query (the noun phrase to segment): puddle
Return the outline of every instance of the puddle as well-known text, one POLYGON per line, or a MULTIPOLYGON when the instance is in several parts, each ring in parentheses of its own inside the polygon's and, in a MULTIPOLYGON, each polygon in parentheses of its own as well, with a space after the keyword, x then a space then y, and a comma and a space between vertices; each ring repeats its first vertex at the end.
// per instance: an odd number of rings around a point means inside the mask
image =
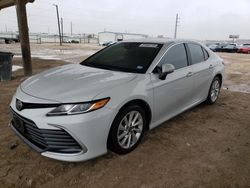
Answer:
POLYGON ((45 60, 59 60, 61 59, 53 55, 32 55, 32 58, 37 58, 45 60))
POLYGON ((233 91, 245 93, 250 93, 250 85, 246 84, 240 84, 236 85, 230 85, 223 88, 224 89, 231 91, 233 91))
MULTIPOLYGON (((79 60, 82 60, 86 58, 86 56, 88 56, 92 55, 98 51, 96 50, 84 50, 80 49, 68 50, 59 50, 55 49, 57 50, 40 50, 37 52, 31 54, 32 58, 37 58, 45 60, 60 60, 65 61, 71 63, 77 63, 82 62, 79 60)), ((13 56, 16 58, 20 58, 23 56, 18 54, 18 55, 13 56)))
POLYGON ((12 72, 16 71, 23 68, 22 66, 14 65, 12 65, 12 72))
POLYGON ((241 75, 244 73, 237 71, 233 72, 230 74, 241 75))
MULTIPOLYGON (((31 55, 32 58, 37 58, 47 60, 59 60, 61 59, 53 55, 31 55)), ((13 57, 18 58, 22 58, 22 55, 16 55, 13 57)))

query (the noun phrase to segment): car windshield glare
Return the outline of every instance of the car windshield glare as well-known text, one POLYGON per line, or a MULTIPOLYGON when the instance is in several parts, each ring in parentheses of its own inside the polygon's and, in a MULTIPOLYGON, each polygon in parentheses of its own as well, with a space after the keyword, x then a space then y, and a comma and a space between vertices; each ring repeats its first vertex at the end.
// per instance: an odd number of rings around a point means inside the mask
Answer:
POLYGON ((81 63, 81 65, 111 70, 124 72, 141 73, 145 73, 160 50, 164 44, 152 43, 127 42, 121 42, 123 43, 118 43, 105 48, 102 50, 91 56, 81 63))

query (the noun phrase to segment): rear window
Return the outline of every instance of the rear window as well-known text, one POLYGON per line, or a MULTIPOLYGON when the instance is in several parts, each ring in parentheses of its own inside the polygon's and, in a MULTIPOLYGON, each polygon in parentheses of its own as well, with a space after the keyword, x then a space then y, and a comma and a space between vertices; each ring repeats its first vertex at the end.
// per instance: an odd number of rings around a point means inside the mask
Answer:
POLYGON ((204 56, 204 60, 206 61, 209 57, 209 55, 207 51, 203 48, 202 48, 204 56))
POLYGON ((196 64, 199 63, 204 62, 205 58, 204 60, 204 54, 203 50, 201 46, 197 44, 195 44, 189 43, 191 44, 187 44, 190 51, 191 59, 192 64, 196 64))

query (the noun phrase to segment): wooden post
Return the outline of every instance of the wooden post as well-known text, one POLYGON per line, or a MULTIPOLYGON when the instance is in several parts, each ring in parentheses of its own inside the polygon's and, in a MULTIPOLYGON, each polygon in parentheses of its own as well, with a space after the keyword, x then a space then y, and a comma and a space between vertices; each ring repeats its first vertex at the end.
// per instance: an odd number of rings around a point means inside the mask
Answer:
POLYGON ((16 9, 17 17, 19 32, 20 41, 21 45, 22 57, 23 62, 24 76, 28 76, 32 75, 32 67, 31 58, 30 45, 29 36, 27 19, 26 8, 26 4, 27 2, 23 0, 16 0, 16 9))

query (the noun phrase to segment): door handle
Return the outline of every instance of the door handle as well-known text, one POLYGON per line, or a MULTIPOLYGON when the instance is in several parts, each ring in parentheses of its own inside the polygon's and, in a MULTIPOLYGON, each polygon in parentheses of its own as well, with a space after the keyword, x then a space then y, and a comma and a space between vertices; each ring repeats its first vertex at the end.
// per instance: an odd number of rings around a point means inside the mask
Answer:
POLYGON ((187 72, 189 73, 185 76, 187 77, 191 77, 193 74, 193 72, 187 72))
POLYGON ((209 69, 213 69, 214 67, 215 66, 211 65, 210 64, 209 69))

